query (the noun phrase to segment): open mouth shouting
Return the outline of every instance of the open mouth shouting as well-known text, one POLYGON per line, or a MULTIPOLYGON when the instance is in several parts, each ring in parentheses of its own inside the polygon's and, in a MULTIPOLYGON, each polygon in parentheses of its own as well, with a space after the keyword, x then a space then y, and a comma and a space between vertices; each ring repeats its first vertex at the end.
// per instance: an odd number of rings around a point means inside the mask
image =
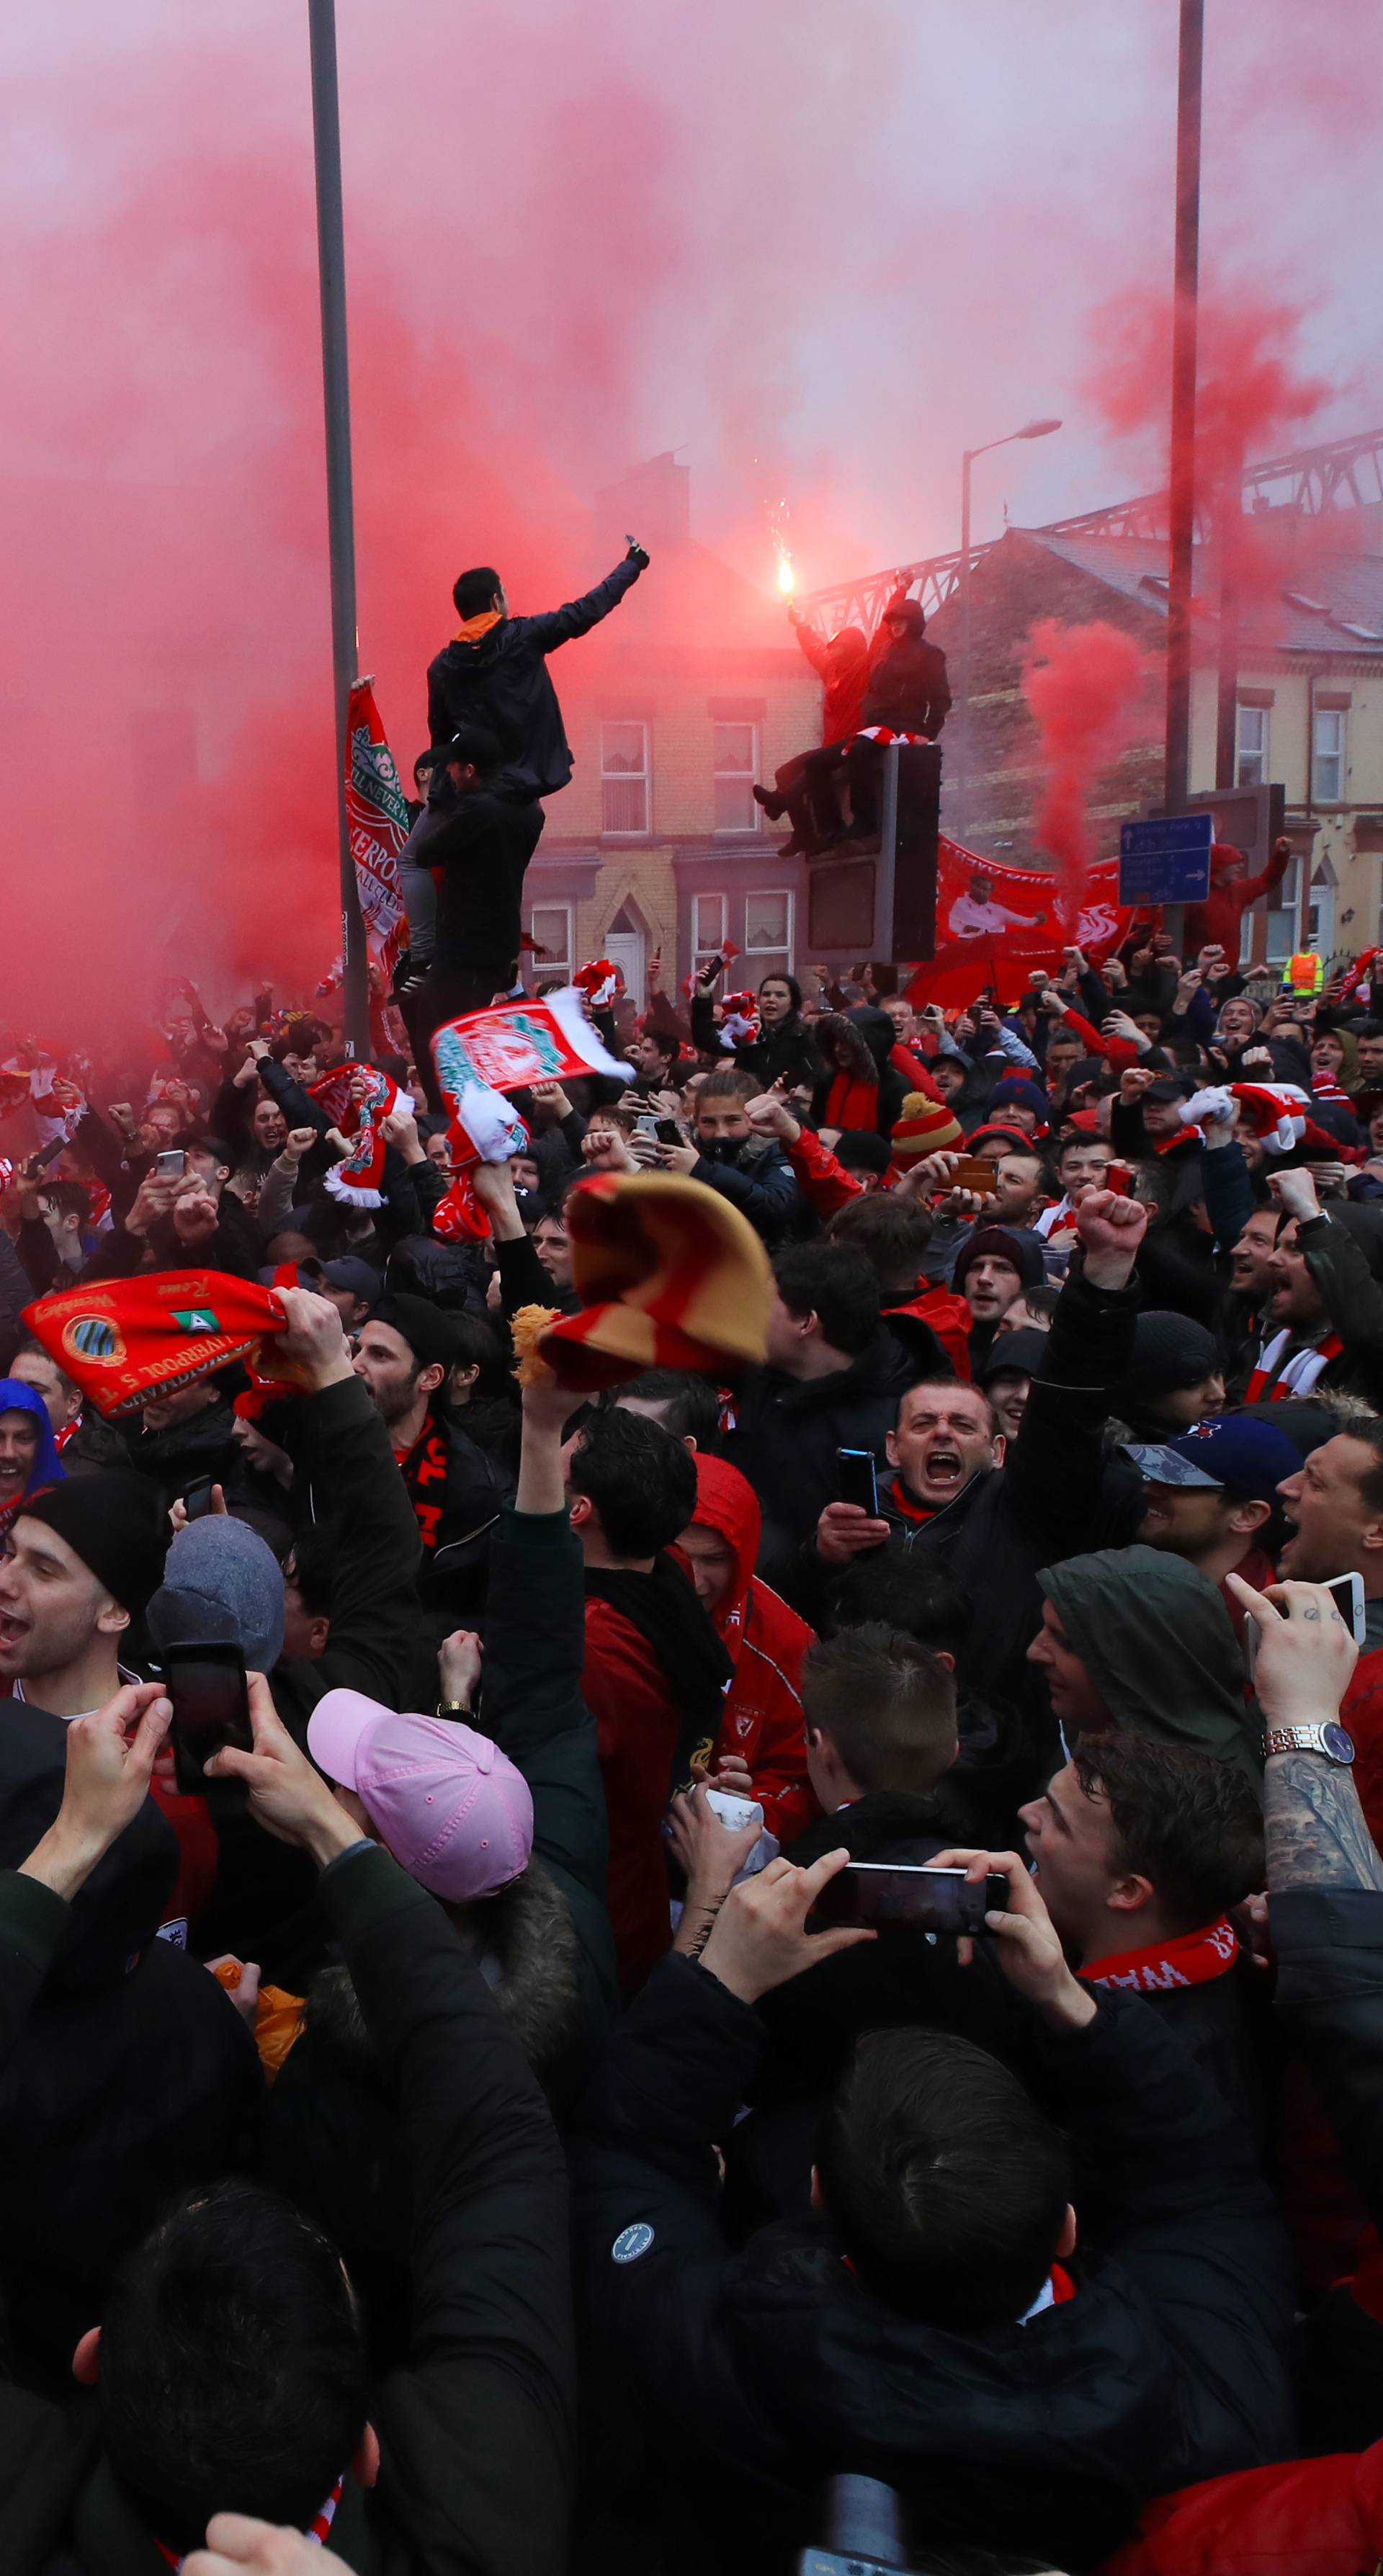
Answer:
POLYGON ((929 1451, 923 1463, 922 1472, 923 1489, 928 1499, 947 1500, 959 1489, 966 1475, 958 1449, 941 1443, 929 1451))

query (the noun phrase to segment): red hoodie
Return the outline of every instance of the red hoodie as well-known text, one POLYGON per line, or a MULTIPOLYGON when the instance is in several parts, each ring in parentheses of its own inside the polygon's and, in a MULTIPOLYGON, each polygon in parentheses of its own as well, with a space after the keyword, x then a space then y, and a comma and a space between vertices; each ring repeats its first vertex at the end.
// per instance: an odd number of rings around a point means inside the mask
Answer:
POLYGON ((821 1811, 808 1780, 800 1677, 802 1658, 814 1632, 753 1571, 761 1534, 760 1506, 746 1478, 731 1464, 699 1451, 695 1456, 698 1490, 695 1524, 716 1531, 735 1551, 736 1569, 726 1596, 713 1615, 715 1627, 737 1668, 727 1695, 714 1758, 734 1753, 750 1767, 754 1795, 763 1803, 766 1826, 783 1842, 789 1842, 821 1811))

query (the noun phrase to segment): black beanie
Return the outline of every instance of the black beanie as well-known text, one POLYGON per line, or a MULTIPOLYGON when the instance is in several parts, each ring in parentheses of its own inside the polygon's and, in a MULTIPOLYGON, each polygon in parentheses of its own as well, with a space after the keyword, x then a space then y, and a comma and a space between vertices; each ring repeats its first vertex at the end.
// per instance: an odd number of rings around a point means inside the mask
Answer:
POLYGON ((172 1530, 155 1486, 136 1473, 116 1469, 69 1477, 24 1501, 23 1516, 41 1521, 61 1537, 114 1600, 133 1617, 142 1614, 161 1583, 172 1530))
POLYGON ((1208 1329, 1177 1311, 1156 1310, 1139 1315, 1135 1320, 1133 1358, 1118 1393, 1131 1400, 1152 1401, 1164 1395, 1195 1386, 1222 1368, 1221 1356, 1214 1336, 1208 1329))
POLYGON ((408 1343, 420 1368, 440 1363, 449 1371, 457 1359, 457 1345, 454 1330, 448 1316, 426 1297, 406 1292, 388 1292, 377 1300, 369 1321, 390 1327, 408 1343))

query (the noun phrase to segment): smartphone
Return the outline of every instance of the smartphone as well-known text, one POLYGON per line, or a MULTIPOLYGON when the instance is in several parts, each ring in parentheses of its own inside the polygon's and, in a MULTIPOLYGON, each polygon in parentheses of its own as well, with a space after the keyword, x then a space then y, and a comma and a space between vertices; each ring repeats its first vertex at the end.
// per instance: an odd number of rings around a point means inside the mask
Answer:
MULTIPOLYGON (((1356 1572, 1329 1579, 1325 1585, 1356 1644, 1362 1648, 1366 1642, 1364 1602, 1362 1576, 1356 1572)), ((1260 1636, 1259 1623, 1250 1615, 1246 1615, 1244 1634, 1245 1659, 1250 1676, 1255 1668, 1260 1636)))
POLYGON ((227 1745, 248 1751, 253 1749, 243 1655, 239 1647, 229 1644, 197 1642, 166 1647, 163 1654, 164 1679, 173 1710, 171 1731, 177 1787, 184 1795, 223 1794, 228 1784, 207 1780, 205 1765, 218 1750, 227 1745))
POLYGON ((194 1479, 185 1490, 182 1498, 186 1517, 189 1523, 210 1513, 212 1506, 212 1494, 213 1480, 209 1474, 194 1479))
POLYGON ((985 1196, 997 1193, 998 1187, 997 1171, 993 1160, 985 1156, 963 1155, 959 1159, 945 1184, 943 1195, 954 1189, 964 1189, 985 1196))
POLYGON ((839 1499, 862 1508, 873 1518, 879 1517, 876 1462, 872 1453, 863 1449, 837 1448, 839 1499))
POLYGON ((826 1885, 807 1920, 807 1929, 831 1926, 906 1926, 926 1932, 989 1937, 985 1913, 1008 1908, 1008 1881, 1002 1874, 992 1873, 980 1882, 968 1882, 964 1869, 900 1863, 850 1862, 826 1885))
POLYGON ((678 1145, 684 1141, 678 1122, 674 1119, 662 1118, 654 1121, 654 1131, 658 1141, 666 1145, 678 1145))
POLYGON ((659 1132, 659 1121, 652 1113, 645 1113, 637 1116, 634 1123, 635 1133, 652 1140, 656 1140, 659 1132))
POLYGON ((154 1168, 158 1175, 168 1177, 182 1177, 185 1170, 185 1149, 166 1149, 156 1155, 154 1168))

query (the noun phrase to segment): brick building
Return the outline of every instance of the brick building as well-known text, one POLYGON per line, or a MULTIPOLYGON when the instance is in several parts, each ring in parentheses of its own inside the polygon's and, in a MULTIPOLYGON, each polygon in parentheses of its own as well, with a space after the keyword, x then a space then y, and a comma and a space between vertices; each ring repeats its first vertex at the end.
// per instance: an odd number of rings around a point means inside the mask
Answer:
MULTIPOLYGON (((1383 939, 1383 430, 1245 468, 1235 785, 1281 784, 1295 859, 1272 909, 1246 917, 1252 959, 1277 963, 1298 947, 1352 954, 1383 939)), ((1040 618, 1071 626, 1099 620, 1128 632, 1148 657, 1149 681, 1129 746, 1094 781, 1088 807, 1098 858, 1117 853, 1119 823, 1162 803, 1167 562, 1166 495, 1157 493, 1040 529, 1013 529, 971 551, 971 757, 965 840, 980 852, 1031 866, 1045 863, 1032 828, 1044 781, 1038 736, 1021 691, 1026 639, 1040 618)), ((1191 791, 1215 785, 1219 566, 1208 525, 1194 551, 1191 791)), ((959 693, 959 555, 905 565, 902 575, 927 609, 929 638, 949 653, 953 688, 959 693)), ((871 628, 898 575, 888 570, 840 586, 808 603, 826 633, 849 621, 871 628)), ((943 769, 942 827, 954 805, 943 769)))
POLYGON ((690 537, 688 471, 667 454, 641 466, 598 498, 592 560, 615 560, 633 528, 652 550, 653 567, 609 620, 552 664, 576 764, 572 784, 549 802, 547 824, 526 881, 527 923, 547 956, 537 964, 544 977, 604 954, 619 964, 636 1005, 645 1000, 647 960, 660 947, 664 988, 672 995, 695 964, 731 939, 744 952, 734 974, 751 985, 776 967, 796 971, 806 930, 801 862, 781 857, 786 828, 767 826, 749 791, 791 755, 819 739, 821 686, 799 650, 783 610, 690 537))

